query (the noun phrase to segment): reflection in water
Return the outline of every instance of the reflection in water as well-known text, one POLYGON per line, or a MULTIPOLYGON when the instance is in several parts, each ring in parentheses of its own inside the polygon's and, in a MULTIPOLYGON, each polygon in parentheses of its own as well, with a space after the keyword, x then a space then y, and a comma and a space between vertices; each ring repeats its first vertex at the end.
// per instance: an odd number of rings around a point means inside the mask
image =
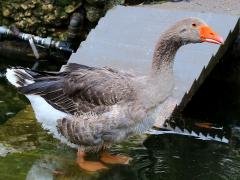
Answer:
POLYGON ((238 172, 232 171, 232 169, 239 171, 240 164, 239 159, 238 153, 232 149, 231 149, 229 145, 217 142, 201 141, 191 138, 187 138, 183 136, 173 136, 152 137, 148 139, 144 143, 149 150, 151 148, 152 156, 159 160, 154 166, 154 175, 159 174, 165 175, 163 179, 174 179, 174 177, 181 179, 223 179, 227 178, 240 177, 240 173, 238 172), (164 166, 165 169, 163 173, 164 166))
POLYGON ((22 96, 15 91, 10 85, 6 85, 6 80, 3 78, 1 78, 1 71, 0 73, 0 123, 1 123, 5 122, 8 118, 13 117, 16 113, 17 112, 25 107, 26 103, 23 99, 21 99, 22 96))
MULTIPOLYGON (((168 180, 183 179, 200 180, 205 179, 240 179, 240 145, 239 141, 240 133, 240 128, 236 127, 232 128, 230 144, 226 144, 217 142, 197 140, 192 137, 167 134, 158 136, 151 136, 146 139, 146 136, 133 137, 122 144, 114 146, 111 150, 112 153, 128 155, 134 159, 129 165, 118 165, 108 166, 109 170, 93 173, 88 173, 81 170, 75 163, 76 154, 76 150, 61 144, 45 131, 41 127, 35 120, 31 107, 23 100, 21 96, 11 89, 6 83, 4 79, 0 78, 0 118, 2 123, 0 126, 0 151, 6 149, 11 149, 5 157, 0 157, 0 179, 17 180, 25 179, 30 180, 73 180, 116 179, 116 180, 123 179, 164 179, 168 180), (10 118, 6 116, 6 112, 14 112, 14 116, 10 118), (1 106, 1 101, 5 102, 1 106)), ((88 158, 96 159, 98 155, 94 154, 88 158)))
MULTIPOLYGON (((240 165, 240 158, 228 145, 211 142, 213 143, 201 141, 181 136, 177 137, 171 136, 163 136, 162 138, 154 137, 147 140, 145 142, 146 147, 139 145, 139 142, 126 142, 126 143, 113 148, 113 152, 125 152, 132 156, 134 160, 130 165, 123 165, 109 166, 109 169, 105 171, 94 173, 82 172, 75 163, 74 152, 69 152, 63 149, 58 152, 59 154, 44 155, 36 159, 33 163, 32 167, 27 172, 27 180, 52 179, 100 179, 181 179, 238 179, 240 175, 239 169, 240 165), (126 147, 130 147, 127 150, 126 147)), ((132 140, 136 140, 134 137, 132 140)))
POLYGON ((114 179, 118 180, 119 179, 137 179, 137 174, 134 170, 134 169, 129 166, 117 165, 105 171, 93 173, 89 173, 81 171, 75 164, 74 161, 70 161, 66 159, 53 158, 49 157, 45 157, 40 160, 36 161, 28 172, 26 179, 27 180, 50 180, 54 179, 58 180, 65 179, 84 179, 82 180, 99 179, 110 180, 114 179))

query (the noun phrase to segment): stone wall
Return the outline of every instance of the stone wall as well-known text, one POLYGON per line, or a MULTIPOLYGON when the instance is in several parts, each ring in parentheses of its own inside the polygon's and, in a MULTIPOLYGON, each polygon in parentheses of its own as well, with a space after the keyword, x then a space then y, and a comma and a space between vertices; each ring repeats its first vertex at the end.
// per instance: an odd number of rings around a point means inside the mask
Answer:
POLYGON ((22 31, 30 33, 41 36, 51 36, 61 40, 65 40, 67 35, 67 29, 71 15, 75 12, 79 12, 81 14, 83 22, 81 32, 83 39, 87 34, 91 28, 95 27, 95 26, 100 18, 105 15, 106 11, 116 5, 133 5, 145 2, 146 3, 152 2, 154 0, 0 0, 0 7, 1 10, 0 15, 0 26, 2 25, 9 26, 13 24, 22 31))
POLYGON ((79 12, 82 17, 82 24, 83 28, 81 30, 82 36, 85 36, 89 30, 96 25, 100 17, 104 16, 105 12, 110 8, 116 5, 125 3, 125 0, 26 0, 2 0, 0 3, 1 12, 0 15, 0 25, 9 26, 13 24, 22 31, 30 33, 41 36, 51 36, 61 40, 65 40, 67 35, 67 28, 71 17, 74 12, 79 12))

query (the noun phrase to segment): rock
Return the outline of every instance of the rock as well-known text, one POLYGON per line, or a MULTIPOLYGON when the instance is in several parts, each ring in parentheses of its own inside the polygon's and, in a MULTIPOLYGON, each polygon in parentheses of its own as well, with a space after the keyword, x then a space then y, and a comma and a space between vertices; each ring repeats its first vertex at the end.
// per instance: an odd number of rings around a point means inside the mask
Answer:
POLYGON ((86 11, 86 15, 87 19, 91 22, 97 22, 104 14, 105 13, 103 9, 102 8, 98 8, 93 6, 86 5, 85 7, 86 11))
POLYGON ((68 19, 69 16, 68 15, 66 12, 61 12, 59 18, 60 16, 61 21, 62 20, 68 19))
POLYGON ((32 2, 31 0, 32 4, 36 5, 38 1, 36 0, 32 0, 32 2))
POLYGON ((72 13, 78 8, 82 5, 82 1, 78 2, 77 4, 75 3, 69 5, 64 8, 66 13, 70 13, 68 14, 72 13))
POLYGON ((21 8, 20 5, 21 4, 16 3, 12 3, 12 8, 16 10, 17 10, 21 8))
POLYGON ((39 24, 39 20, 35 17, 28 17, 30 18, 26 18, 26 22, 28 23, 28 26, 33 26, 37 24, 39 24))
POLYGON ((72 13, 75 9, 76 8, 72 5, 69 5, 65 7, 65 12, 68 13, 72 13))
POLYGON ((36 31, 37 34, 41 36, 45 36, 43 35, 47 34, 47 31, 45 27, 39 27, 36 31))
POLYGON ((24 14, 25 17, 30 17, 32 15, 31 11, 26 11, 24 14))
POLYGON ((35 17, 39 17, 40 20, 46 13, 40 10, 35 10, 34 12, 33 10, 33 14, 35 17))
POLYGON ((48 11, 51 12, 54 8, 52 4, 48 4, 47 7, 48 11))
POLYGON ((20 5, 23 10, 27 10, 28 6, 26 4, 22 4, 20 5))
POLYGON ((43 19, 45 24, 50 24, 54 23, 55 17, 53 14, 47 14, 49 15, 45 15, 43 19))
MULTIPOLYGON (((74 1, 66 0, 61 0, 56 1, 50 0, 26 0, 28 1, 22 0, 14 0, 10 1, 4 0, 0 2, 0 6, 3 11, 0 14, 0 25, 7 25, 16 24, 17 28, 24 32, 28 33, 32 33, 36 35, 47 36, 51 36, 56 32, 48 29, 59 27, 66 27, 65 31, 67 31, 67 25, 69 22, 70 17, 73 12, 82 5, 82 0, 72 0, 74 1), (44 26, 48 25, 48 28, 44 27, 44 26)), ((56 38, 62 38, 66 33, 64 32, 64 35, 60 35, 56 38)), ((62 28, 61 29, 62 32, 62 28)))
POLYGON ((19 21, 15 23, 16 27, 20 29, 21 29, 25 28, 26 24, 24 20, 20 21, 19 21))
POLYGON ((7 154, 17 152, 17 150, 13 149, 15 148, 4 146, 4 145, 0 143, 0 157, 5 157, 7 154))
POLYGON ((51 12, 55 9, 54 8, 52 4, 46 4, 48 5, 44 4, 43 4, 41 8, 44 12, 51 12))
POLYGON ((110 0, 112 1, 107 1, 106 5, 105 6, 106 11, 107 10, 117 5, 123 5, 125 2, 125 0, 110 0))
POLYGON ((108 9, 118 4, 123 4, 126 0, 9 0, 11 1, 4 0, 0 1, 0 6, 2 10, 2 13, 0 13, 0 25, 7 25, 16 24, 17 28, 24 32, 44 36, 53 36, 59 39, 66 37, 67 29, 69 22, 71 16, 76 10, 81 13, 83 17, 83 21, 87 19, 91 23, 87 26, 80 29, 81 37, 84 37, 87 32, 89 32, 90 28, 95 26, 97 21, 103 16, 108 9), (53 27, 54 31, 50 30, 53 27), (47 24, 47 28, 45 27, 47 24))
POLYGON ((10 13, 10 10, 8 9, 4 9, 2 13, 4 17, 9 17, 10 13))
POLYGON ((86 0, 88 4, 95 5, 93 6, 100 5, 104 5, 106 1, 107 3, 107 0, 86 0))
POLYGON ((68 34, 65 30, 64 32, 62 31, 57 31, 59 32, 55 32, 53 35, 53 37, 58 37, 59 40, 66 40, 68 35, 68 34))

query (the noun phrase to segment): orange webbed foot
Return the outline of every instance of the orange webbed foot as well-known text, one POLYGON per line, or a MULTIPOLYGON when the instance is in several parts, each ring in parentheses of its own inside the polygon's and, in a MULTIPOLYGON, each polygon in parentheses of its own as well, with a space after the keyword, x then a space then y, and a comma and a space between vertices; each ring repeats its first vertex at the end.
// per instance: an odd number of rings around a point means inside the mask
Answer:
POLYGON ((103 163, 99 162, 89 161, 87 161, 83 158, 85 157, 85 153, 80 151, 78 151, 77 156, 77 163, 81 169, 91 172, 95 172, 100 170, 104 170, 108 169, 103 163))
POLYGON ((129 163, 132 159, 133 158, 121 155, 112 155, 106 152, 102 152, 100 158, 101 161, 107 164, 129 164, 129 163))
POLYGON ((83 161, 85 162, 79 162, 78 164, 81 169, 91 172, 95 172, 101 170, 108 169, 103 163, 99 162, 87 161, 83 161))

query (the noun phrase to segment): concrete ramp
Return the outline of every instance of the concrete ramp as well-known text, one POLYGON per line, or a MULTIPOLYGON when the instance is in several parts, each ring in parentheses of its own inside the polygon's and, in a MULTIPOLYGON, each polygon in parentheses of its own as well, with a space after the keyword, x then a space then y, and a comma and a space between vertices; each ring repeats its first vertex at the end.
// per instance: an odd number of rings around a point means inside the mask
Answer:
POLYGON ((199 17, 203 19, 216 31, 227 40, 224 46, 220 47, 218 45, 206 43, 189 45, 182 47, 177 54, 174 67, 175 84, 175 88, 171 97, 158 107, 156 114, 156 126, 161 127, 167 118, 171 116, 176 106, 180 109, 184 108, 210 71, 214 68, 218 61, 237 36, 238 26, 236 26, 239 17, 217 14, 205 13, 183 12, 179 11, 175 12, 158 8, 144 7, 128 7, 118 6, 110 11, 99 22, 96 28, 90 32, 85 42, 83 42, 77 52, 70 57, 69 63, 76 63, 100 67, 107 66, 136 72, 140 74, 144 74, 148 73, 151 67, 152 56, 154 47, 161 33, 178 20, 188 17, 199 17), (216 56, 212 58, 215 54, 216 56))

